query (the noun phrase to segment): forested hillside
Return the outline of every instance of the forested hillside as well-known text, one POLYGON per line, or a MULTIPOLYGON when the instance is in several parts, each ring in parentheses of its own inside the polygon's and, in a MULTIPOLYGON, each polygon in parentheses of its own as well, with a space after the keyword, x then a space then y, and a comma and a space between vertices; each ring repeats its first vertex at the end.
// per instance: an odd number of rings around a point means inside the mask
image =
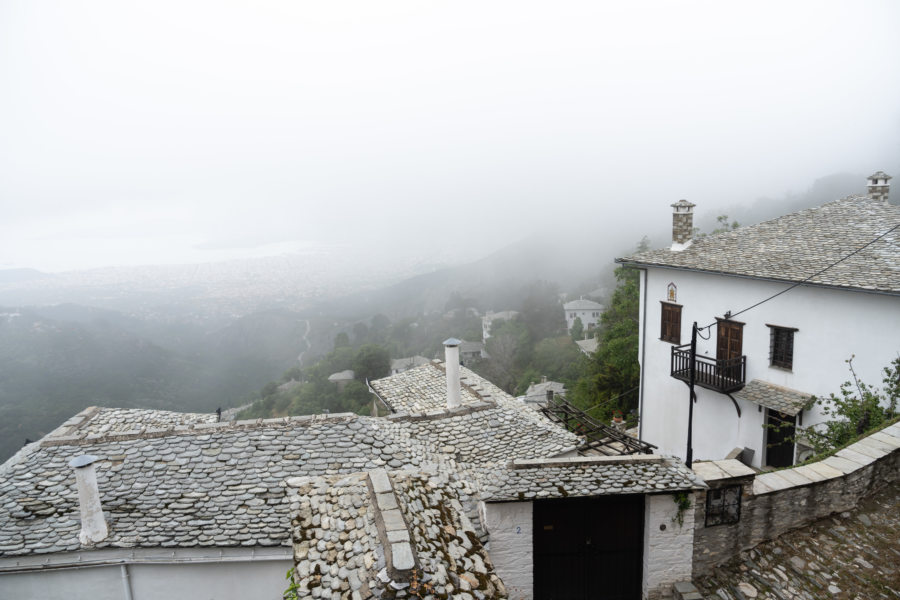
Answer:
POLYGON ((305 323, 297 315, 281 310, 253 314, 212 330, 187 322, 158 322, 136 319, 117 312, 72 305, 42 308, 0 308, 0 458, 6 458, 28 439, 36 440, 88 405, 155 408, 183 411, 213 412, 218 406, 232 406, 295 363, 297 355, 306 347, 303 338, 305 323))

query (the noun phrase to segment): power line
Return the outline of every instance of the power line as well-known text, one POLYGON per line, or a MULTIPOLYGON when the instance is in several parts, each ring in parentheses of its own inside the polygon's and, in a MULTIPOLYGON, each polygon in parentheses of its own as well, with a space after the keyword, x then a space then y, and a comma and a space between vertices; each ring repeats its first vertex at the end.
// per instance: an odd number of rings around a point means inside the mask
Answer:
MULTIPOLYGON (((735 313, 728 311, 725 315, 726 319, 730 319, 759 306, 807 282, 831 268, 853 256, 900 227, 900 224, 898 224, 878 236, 859 248, 801 281, 796 283, 785 289, 765 299, 735 313)), ((717 323, 712 323, 699 329, 708 329, 717 323)))

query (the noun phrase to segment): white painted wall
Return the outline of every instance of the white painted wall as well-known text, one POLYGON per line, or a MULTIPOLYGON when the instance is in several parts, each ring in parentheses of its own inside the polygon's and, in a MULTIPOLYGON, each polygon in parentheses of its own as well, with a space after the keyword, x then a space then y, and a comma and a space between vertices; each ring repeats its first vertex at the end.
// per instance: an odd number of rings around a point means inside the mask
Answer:
MULTIPOLYGON (((179 564, 128 565, 133 600, 243 600, 249 598, 264 600, 279 600, 286 586, 285 574, 292 565, 292 560, 271 560, 267 561, 179 564)), ((126 598, 119 565, 0 574, 0 600, 20 600, 32 598, 46 600, 122 600, 126 598)))
POLYGON ((529 502, 503 502, 482 504, 485 526, 490 536, 489 555, 497 573, 506 587, 511 599, 530 600, 533 596, 533 504, 529 502))
POLYGON ((600 316, 604 310, 602 307, 590 310, 565 310, 566 316, 567 329, 570 330, 574 324, 576 317, 581 319, 585 331, 588 330, 589 325, 596 326, 600 321, 600 316))
MULTIPOLYGON (((853 363, 859 377, 869 384, 881 384, 881 370, 900 352, 900 297, 802 286, 734 318, 744 323, 743 351, 747 358, 747 380, 757 379, 820 396, 838 392, 841 383, 852 378, 845 362, 853 353, 856 357, 853 363), (769 366, 770 329, 765 324, 795 327, 793 369, 789 371, 769 366)), ((647 290, 641 277, 641 314, 646 300, 646 323, 642 323, 641 334, 642 378, 642 438, 660 447, 661 452, 686 457, 688 394, 685 384, 669 376, 671 344, 660 340, 660 301, 665 300, 667 283, 675 282, 678 290, 677 303, 683 305, 681 344, 689 343, 692 321, 704 327, 728 311, 736 312, 785 289, 789 285, 734 277, 652 268, 647 270, 647 290)), ((742 416, 740 420, 728 396, 697 387, 698 401, 694 407, 694 459, 720 459, 737 446, 754 448, 753 465, 759 466, 763 457, 763 415, 753 403, 741 403, 742 416)), ((709 331, 709 340, 698 340, 698 354, 715 358, 716 329, 714 325, 709 331)), ((808 426, 825 420, 819 409, 815 408, 803 414, 803 425, 808 426)))
POLYGON ((679 581, 687 581, 691 580, 694 530, 694 508, 682 512, 683 524, 679 525, 676 519, 678 509, 672 494, 645 496, 644 544, 642 594, 643 599, 653 599, 669 595, 673 584, 679 581))

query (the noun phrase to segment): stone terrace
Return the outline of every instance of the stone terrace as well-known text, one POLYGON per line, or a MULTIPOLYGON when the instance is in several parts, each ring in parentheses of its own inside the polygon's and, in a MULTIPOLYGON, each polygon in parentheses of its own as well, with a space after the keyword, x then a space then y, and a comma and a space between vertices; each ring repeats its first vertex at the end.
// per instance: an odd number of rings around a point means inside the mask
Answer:
POLYGON ((773 541, 764 543, 751 550, 742 552, 739 557, 716 569, 712 575, 694 581, 708 600, 811 600, 823 598, 838 598, 871 600, 900 598, 900 482, 896 481, 861 502, 857 509, 822 519, 804 528, 790 532, 773 541))

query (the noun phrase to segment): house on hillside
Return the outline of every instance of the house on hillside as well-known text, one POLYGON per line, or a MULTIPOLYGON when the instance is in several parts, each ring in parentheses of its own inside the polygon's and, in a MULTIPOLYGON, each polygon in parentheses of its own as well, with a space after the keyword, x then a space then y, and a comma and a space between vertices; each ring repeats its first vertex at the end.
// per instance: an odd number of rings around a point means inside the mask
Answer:
POLYGON ((546 376, 542 376, 540 382, 532 383, 520 399, 527 404, 538 405, 545 405, 548 401, 552 401, 557 396, 563 397, 567 394, 563 383, 548 380, 546 376))
POLYGON ((575 322, 576 318, 580 319, 585 332, 592 331, 599 323, 604 307, 600 304, 591 300, 587 300, 582 297, 580 299, 567 302, 564 305, 567 330, 570 332, 575 322))
POLYGON ((405 371, 428 363, 430 359, 416 355, 417 356, 407 357, 396 359, 392 359, 390 365, 390 374, 392 375, 400 373, 405 371))
POLYGON ((340 414, 217 422, 215 415, 194 415, 152 410, 89 408, 38 442, 29 444, 0 468, 0 598, 40 597, 47 600, 81 598, 278 598, 286 586, 285 573, 293 566, 298 596, 350 599, 427 598, 596 598, 598 586, 628 598, 660 598, 675 582, 691 577, 694 513, 679 512, 676 496, 705 487, 678 459, 646 454, 583 456, 585 440, 548 419, 459 364, 459 340, 448 340, 445 358, 369 383, 374 394, 391 414, 382 418, 340 414))
POLYGON ((754 225, 700 239, 692 239, 694 205, 684 200, 673 204, 673 242, 670 248, 642 252, 616 261, 640 270, 640 360, 641 366, 640 437, 658 446, 662 452, 686 457, 689 412, 688 393, 692 323, 699 325, 695 365, 696 399, 693 408, 693 459, 720 459, 734 453, 753 466, 788 466, 810 454, 802 442, 802 430, 826 419, 820 407, 809 405, 810 396, 827 397, 852 377, 846 361, 852 357, 856 374, 866 383, 880 384, 883 370, 900 351, 900 207, 888 203, 889 176, 880 171, 869 177, 868 194, 852 196, 754 225), (796 430, 800 444, 791 442, 796 430))
POLYGON ((586 355, 590 356, 594 354, 599 346, 599 339, 595 337, 582 340, 578 340, 575 342, 581 352, 586 355))
POLYGON ((482 325, 483 337, 482 342, 486 342, 490 337, 491 327, 495 321, 508 321, 513 319, 519 315, 518 311, 508 310, 495 312, 488 311, 482 318, 482 325))
POLYGON ((347 386, 347 384, 355 379, 355 372, 350 369, 333 373, 328 377, 328 381, 335 384, 340 392, 347 386))
POLYGON ((485 346, 483 342, 474 342, 462 340, 459 346, 459 357, 461 364, 466 365, 483 358, 489 358, 485 350, 485 346))

